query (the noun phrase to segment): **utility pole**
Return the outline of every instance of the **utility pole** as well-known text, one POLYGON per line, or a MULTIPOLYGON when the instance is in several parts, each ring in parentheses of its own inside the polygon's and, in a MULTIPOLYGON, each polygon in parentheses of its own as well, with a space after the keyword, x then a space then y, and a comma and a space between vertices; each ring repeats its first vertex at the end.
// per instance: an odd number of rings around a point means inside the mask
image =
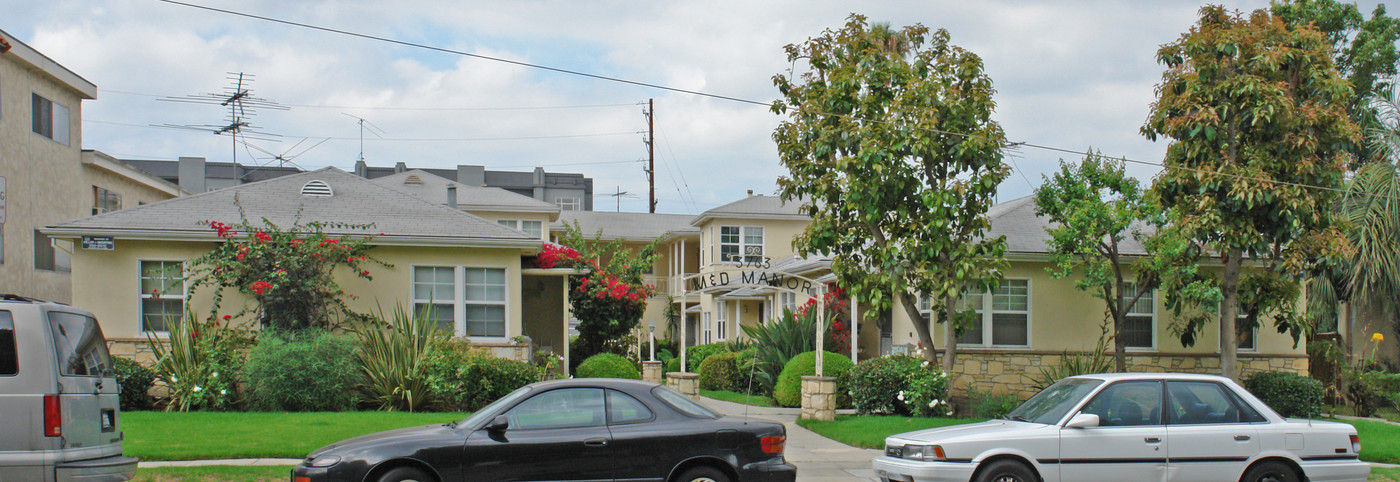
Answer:
POLYGON ((645 141, 648 151, 648 167, 646 172, 649 183, 649 213, 655 213, 657 204, 655 189, 654 148, 654 99, 649 99, 648 103, 648 107, 645 112, 648 124, 648 134, 645 141))

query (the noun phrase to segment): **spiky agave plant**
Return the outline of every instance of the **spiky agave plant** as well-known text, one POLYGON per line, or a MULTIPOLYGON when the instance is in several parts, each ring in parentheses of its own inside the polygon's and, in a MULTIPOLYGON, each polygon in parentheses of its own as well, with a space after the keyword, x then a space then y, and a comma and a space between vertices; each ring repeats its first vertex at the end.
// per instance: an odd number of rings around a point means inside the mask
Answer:
POLYGON ((358 355, 364 378, 358 387, 364 399, 379 410, 390 411, 405 410, 411 412, 423 409, 434 401, 433 391, 422 366, 435 346, 434 340, 438 332, 433 313, 412 313, 401 306, 396 306, 391 317, 386 318, 381 306, 378 315, 352 322, 352 330, 361 345, 358 355))

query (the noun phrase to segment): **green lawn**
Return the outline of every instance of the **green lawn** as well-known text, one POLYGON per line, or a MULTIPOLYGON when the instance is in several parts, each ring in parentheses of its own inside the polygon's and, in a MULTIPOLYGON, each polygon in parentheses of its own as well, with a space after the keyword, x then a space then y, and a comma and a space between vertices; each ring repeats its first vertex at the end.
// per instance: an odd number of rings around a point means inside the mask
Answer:
POLYGON ((303 458, 311 451, 334 442, 360 435, 398 428, 448 422, 465 418, 466 414, 455 413, 351 412, 286 413, 280 412, 164 412, 134 411, 122 413, 122 427, 126 437, 123 443, 125 455, 145 460, 185 460, 251 458, 303 458))
POLYGON ((1400 426, 1383 422, 1360 420, 1335 420, 1339 422, 1348 423, 1356 427, 1362 446, 1360 457, 1364 461, 1394 464, 1400 464, 1400 426))
POLYGON ((850 445, 867 448, 883 449, 885 437, 899 433, 937 427, 984 421, 977 418, 931 418, 896 416, 854 416, 838 415, 834 421, 818 421, 806 419, 798 419, 798 424, 828 438, 850 445))
POLYGON ((766 407, 777 407, 776 403, 770 397, 759 395, 748 395, 729 391, 707 390, 698 390, 702 396, 718 400, 755 406, 766 407))
POLYGON ((167 467, 138 469, 133 482, 213 481, 252 482, 286 482, 289 478, 291 466, 202 466, 198 467, 167 467))

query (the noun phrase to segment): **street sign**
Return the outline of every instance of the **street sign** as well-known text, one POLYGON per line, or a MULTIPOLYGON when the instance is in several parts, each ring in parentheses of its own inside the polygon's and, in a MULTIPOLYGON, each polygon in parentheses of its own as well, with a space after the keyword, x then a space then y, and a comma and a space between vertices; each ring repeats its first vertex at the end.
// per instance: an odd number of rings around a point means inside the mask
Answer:
POLYGON ((114 250, 115 243, 113 237, 107 236, 84 236, 82 240, 82 248, 86 250, 114 250))

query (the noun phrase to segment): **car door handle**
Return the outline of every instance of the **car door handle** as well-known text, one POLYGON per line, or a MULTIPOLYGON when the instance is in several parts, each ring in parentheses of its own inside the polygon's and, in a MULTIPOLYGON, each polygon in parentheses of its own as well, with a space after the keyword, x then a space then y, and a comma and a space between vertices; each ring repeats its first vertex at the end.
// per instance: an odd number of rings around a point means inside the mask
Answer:
POLYGON ((1233 440, 1240 441, 1247 441, 1251 439, 1251 437, 1247 435, 1235 435, 1233 440))
POLYGON ((608 440, 603 438, 594 438, 592 439, 588 439, 584 441, 585 446, 594 447, 604 447, 608 445, 608 440))
POLYGON ((1144 440, 1147 443, 1160 443, 1161 439, 1158 437, 1145 437, 1144 440))

